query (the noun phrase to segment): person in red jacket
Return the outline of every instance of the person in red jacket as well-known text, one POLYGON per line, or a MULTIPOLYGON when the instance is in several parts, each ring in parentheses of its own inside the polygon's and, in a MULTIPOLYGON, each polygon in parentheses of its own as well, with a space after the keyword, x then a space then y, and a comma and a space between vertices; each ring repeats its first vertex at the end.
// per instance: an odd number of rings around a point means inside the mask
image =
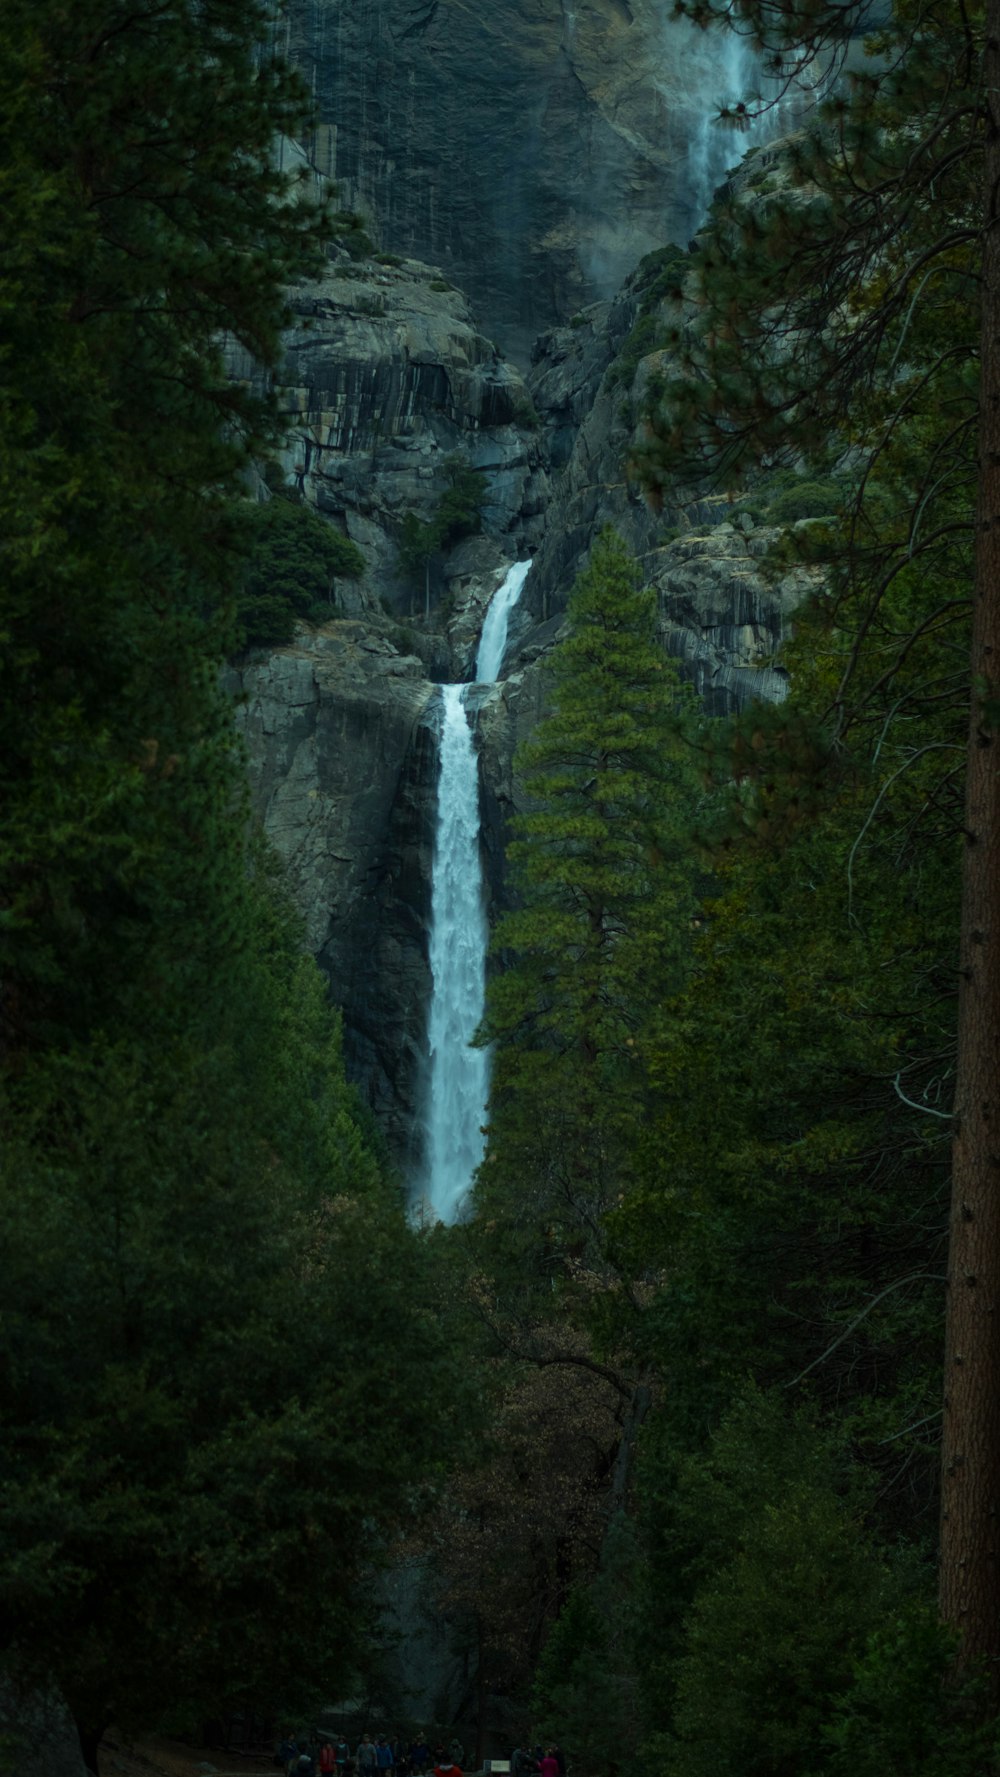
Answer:
POLYGON ((559 1766, 552 1747, 547 1747, 540 1763, 540 1771, 541 1777, 559 1777, 559 1766))
POLYGON ((328 1740, 323 1742, 319 1753, 318 1768, 323 1777, 330 1777, 336 1770, 336 1759, 333 1745, 328 1740))
POLYGON ((440 1750, 438 1756, 438 1761, 435 1765, 433 1777, 464 1777, 459 1766, 451 1761, 447 1754, 440 1750))

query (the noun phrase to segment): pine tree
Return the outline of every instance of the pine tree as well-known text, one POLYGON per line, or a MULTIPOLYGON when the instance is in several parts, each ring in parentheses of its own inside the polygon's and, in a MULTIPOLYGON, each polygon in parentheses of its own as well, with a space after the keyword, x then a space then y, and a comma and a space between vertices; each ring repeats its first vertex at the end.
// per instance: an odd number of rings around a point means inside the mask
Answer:
POLYGON ((504 1205, 505 1226, 521 1230, 529 1252, 564 1271, 604 1265, 602 1219, 628 1188, 637 1131, 645 1114, 643 1036, 650 1009, 683 972, 692 907, 691 869, 683 840, 692 792, 684 742, 683 702, 677 677, 658 640, 656 598, 615 533, 603 533, 571 595, 567 611, 569 632, 552 657, 553 709, 517 757, 529 802, 509 851, 520 905, 498 923, 494 946, 506 963, 490 990, 483 1040, 496 1042, 488 1147, 477 1193, 484 1215, 504 1205))
POLYGON ((11 1, 0 23, 0 179, 7 237, 0 275, 0 625, 0 1206, 9 1279, 0 1316, 0 1435, 4 1448, 0 1658, 6 1674, 63 1687, 92 1760, 110 1714, 146 1727, 167 1707, 214 1714, 221 1702, 289 1698, 331 1680, 330 1650, 315 1624, 338 1610, 338 1683, 349 1684, 364 1653, 366 1573, 433 1476, 441 1441, 457 1437, 438 1285, 366 1143, 340 1061, 335 1018, 249 836, 243 770, 220 677, 241 570, 247 468, 277 435, 265 374, 278 353, 287 284, 323 261, 323 211, 275 167, 275 138, 303 117, 300 88, 271 54, 272 14, 255 0, 11 1), (261 367, 252 385, 226 374, 226 341, 236 341, 261 367), (370 1453, 391 1418, 401 1463, 370 1453), (347 1305, 379 1298, 380 1337, 347 1305))
MULTIPOLYGON (((995 1059, 1000 1036, 1000 938, 994 919, 1000 816, 996 759, 1000 706, 994 685, 998 611, 995 548, 1000 490, 996 483, 1000 269, 996 262, 997 120, 993 93, 1000 15, 994 0, 971 9, 900 3, 872 40, 880 58, 836 87, 801 140, 788 147, 786 185, 756 205, 736 197, 721 204, 697 261, 701 302, 686 344, 688 363, 653 420, 652 481, 707 472, 730 484, 750 466, 838 451, 855 478, 850 534, 832 615, 853 637, 829 710, 841 744, 863 744, 875 687, 896 689, 917 658, 925 662, 922 689, 899 698, 885 724, 923 722, 942 698, 954 709, 956 688, 941 671, 941 647, 973 608, 972 653, 964 684, 968 734, 965 812, 953 825, 964 834, 964 882, 954 1110, 940 1562, 941 1612, 960 1633, 963 1662, 988 1662, 995 1703, 1000 1669, 1000 1603, 992 1503, 1000 1486, 1000 1248, 993 1133, 1000 1115, 995 1059), (917 564, 911 588, 919 593, 904 624, 886 619, 893 595, 917 564), (873 498, 882 479, 895 486, 894 523, 873 498), (877 671, 856 670, 880 641, 885 649, 877 671)), ((731 15, 786 71, 803 45, 839 56, 865 9, 850 5, 772 7, 762 0, 690 8, 698 20, 731 15)), ((940 805, 950 796, 951 766, 935 792, 940 805)))

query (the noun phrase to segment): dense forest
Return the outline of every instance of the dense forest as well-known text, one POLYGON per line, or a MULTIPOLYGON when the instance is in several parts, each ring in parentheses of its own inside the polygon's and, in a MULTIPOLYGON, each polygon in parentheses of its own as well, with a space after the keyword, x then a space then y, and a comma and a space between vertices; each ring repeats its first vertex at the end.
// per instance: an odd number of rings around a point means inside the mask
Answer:
MULTIPOLYGON (((752 182, 722 187, 694 252, 668 254, 643 333, 644 409, 623 471, 670 531, 708 493, 768 538, 765 568, 809 567, 812 589, 781 652, 788 697, 710 721, 658 641, 656 596, 614 530, 596 538, 547 661, 547 710, 517 760, 527 794, 507 855, 512 904, 494 928, 495 967, 481 1041, 494 1051, 487 1147, 466 1221, 419 1231, 376 1129, 344 1076, 338 1016, 304 944, 278 863, 252 823, 222 664, 249 643, 278 645, 365 567, 357 547, 288 501, 256 502, 282 440, 276 395, 226 370, 234 342, 260 367, 277 363, 288 285, 314 274, 338 239, 366 254, 357 219, 275 164, 273 141, 305 129, 307 92, 273 52, 273 13, 256 0, 9 0, 0 26, 2 731, 0 762, 0 1106, 4 1264, 0 1379, 3 1695, 65 1697, 93 1772, 102 1735, 254 1708, 276 1722, 382 1682, 375 1576, 414 1556, 433 1568, 442 1632, 470 1649, 480 1722, 492 1697, 587 1777, 638 1765, 663 1777, 963 1777, 1000 1762, 1000 1229, 996 1187, 1000 994, 997 624, 1000 617, 1000 0, 899 0, 876 11, 848 0, 690 0, 695 24, 747 33, 778 86, 820 81, 805 119, 752 182), (867 28, 868 61, 839 64, 867 28)), ((428 594, 430 557, 480 521, 457 467, 433 533, 409 514, 400 557, 428 594)))

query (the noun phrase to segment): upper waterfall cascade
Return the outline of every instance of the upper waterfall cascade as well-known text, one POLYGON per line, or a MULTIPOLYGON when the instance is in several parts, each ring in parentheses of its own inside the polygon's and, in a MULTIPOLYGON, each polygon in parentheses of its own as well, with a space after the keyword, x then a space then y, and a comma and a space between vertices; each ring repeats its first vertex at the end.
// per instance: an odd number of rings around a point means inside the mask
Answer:
POLYGON ((697 107, 696 120, 689 136, 686 175, 687 194, 694 228, 700 228, 706 220, 716 189, 722 184, 730 168, 739 163, 750 149, 758 147, 784 133, 792 124, 805 95, 801 80, 794 81, 769 73, 747 37, 734 28, 708 34, 689 24, 688 36, 692 66, 692 95, 697 107))
MULTIPOLYGON (((423 1201, 429 1214, 447 1224, 457 1220, 484 1151, 484 1125, 488 1088, 488 1052, 471 1046, 484 1012, 488 933, 480 852, 478 761, 465 703, 466 687, 460 683, 441 686, 443 709, 432 880, 429 960, 432 980, 428 1025, 429 1072, 426 1103, 423 1201)), ((476 664, 476 683, 492 682, 499 677, 506 648, 508 619, 521 593, 531 562, 515 562, 491 601, 483 626, 476 664)))
POLYGON ((475 683, 494 682, 500 678, 507 641, 509 618, 520 596, 532 562, 527 560, 514 564, 491 600, 483 624, 475 667, 475 683))

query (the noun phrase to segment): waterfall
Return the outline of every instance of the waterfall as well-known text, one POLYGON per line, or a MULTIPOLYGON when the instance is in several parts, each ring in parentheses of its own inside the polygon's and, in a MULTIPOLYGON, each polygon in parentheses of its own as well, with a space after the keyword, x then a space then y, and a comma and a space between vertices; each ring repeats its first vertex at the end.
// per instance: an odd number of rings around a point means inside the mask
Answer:
POLYGON ((426 1138, 427 1198, 437 1220, 453 1222, 483 1153, 482 1127, 487 1095, 487 1053, 469 1046, 483 1014, 487 936, 480 857, 477 759, 460 684, 442 687, 443 707, 436 834, 433 858, 430 960, 432 983, 428 1033, 430 1069, 426 1138))
POLYGON ((507 640, 509 617, 519 598, 531 564, 530 560, 514 563, 504 581, 491 600, 483 624, 475 667, 475 683, 493 682, 500 677, 507 640))
POLYGON ((783 83, 780 78, 767 74, 746 36, 733 29, 704 32, 689 23, 685 39, 686 59, 691 67, 691 89, 699 107, 691 124, 688 145, 687 194, 693 228, 703 225, 716 189, 723 183, 728 170, 740 161, 748 150, 782 134, 789 127, 795 107, 782 97, 783 83), (743 101, 749 103, 750 117, 743 131, 720 121, 719 112, 743 101))
MULTIPOLYGON (((470 1047, 484 1012, 488 932, 480 851, 478 763, 465 704, 466 686, 450 683, 441 687, 443 710, 432 879, 429 959, 432 983, 428 1023, 429 1070, 426 1106, 423 1202, 429 1215, 445 1223, 455 1222, 484 1152, 483 1128, 488 1090, 487 1051, 470 1047)), ((508 621, 532 563, 515 562, 491 601, 483 627, 476 665, 476 682, 489 682, 499 677, 506 645, 508 621)))

